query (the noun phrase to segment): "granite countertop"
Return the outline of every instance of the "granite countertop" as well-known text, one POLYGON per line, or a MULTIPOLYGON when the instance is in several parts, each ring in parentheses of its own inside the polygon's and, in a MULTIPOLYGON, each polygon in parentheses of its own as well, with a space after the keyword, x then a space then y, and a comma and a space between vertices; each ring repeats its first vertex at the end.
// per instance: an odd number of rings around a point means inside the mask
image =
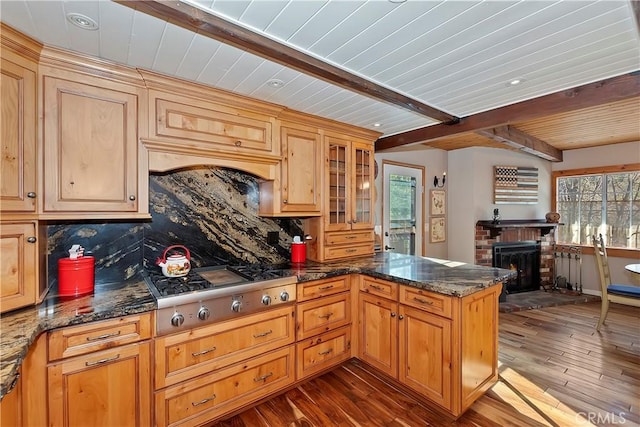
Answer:
MULTIPOLYGON (((72 298, 59 298, 54 288, 40 305, 4 314, 0 317, 0 399, 11 390, 19 368, 27 353, 30 346, 41 333, 52 329, 150 311, 156 309, 156 303, 144 280, 126 283, 96 285, 94 294, 72 298)), ((300 265, 292 265, 286 270, 292 275, 297 275, 299 283, 352 273, 359 273, 455 297, 463 297, 497 284, 515 275, 513 271, 432 258, 426 258, 390 253, 379 253, 374 256, 324 264, 310 262, 300 265)))

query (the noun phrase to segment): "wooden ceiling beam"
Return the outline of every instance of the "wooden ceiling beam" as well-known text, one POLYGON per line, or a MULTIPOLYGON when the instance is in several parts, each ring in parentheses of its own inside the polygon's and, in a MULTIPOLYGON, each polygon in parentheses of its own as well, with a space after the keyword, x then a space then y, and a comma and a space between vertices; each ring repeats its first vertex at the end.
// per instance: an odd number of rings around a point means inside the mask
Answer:
POLYGON ((460 119, 415 99, 411 98, 318 59, 277 41, 264 36, 186 3, 180 1, 134 0, 115 0, 116 2, 139 11, 159 18, 256 55, 343 88, 382 102, 386 102, 439 121, 453 123, 460 119))
POLYGON ((559 113, 586 108, 640 96, 640 72, 634 72, 547 95, 480 113, 463 118, 457 123, 433 125, 394 135, 380 138, 376 141, 375 150, 380 151, 407 145, 422 143, 427 141, 459 134, 503 126, 516 122, 528 120, 559 113))
POLYGON ((522 151, 547 160, 559 162, 563 160, 563 156, 562 151, 557 149, 549 144, 509 125, 493 128, 480 130, 475 132, 478 134, 522 151))

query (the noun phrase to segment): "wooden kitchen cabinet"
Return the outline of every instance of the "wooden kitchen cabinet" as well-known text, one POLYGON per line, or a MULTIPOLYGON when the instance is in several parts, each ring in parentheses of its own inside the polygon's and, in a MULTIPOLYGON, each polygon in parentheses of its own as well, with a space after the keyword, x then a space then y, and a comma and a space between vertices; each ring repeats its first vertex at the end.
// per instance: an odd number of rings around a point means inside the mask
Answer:
POLYGON ((234 410, 251 404, 295 382, 295 346, 291 345, 282 348, 198 377, 190 381, 165 388, 155 393, 155 426, 194 426, 210 422, 234 410))
POLYGON ((51 426, 103 425, 134 426, 146 426, 151 424, 151 344, 145 339, 150 337, 150 313, 59 329, 49 333, 49 364, 47 368, 49 419, 51 426))
POLYGON ((295 324, 294 309, 291 305, 254 314, 225 322, 221 322, 180 333, 155 338, 155 390, 184 381, 293 343, 295 339, 295 324))
POLYGON ((296 345, 296 349, 297 359, 296 363, 297 371, 297 381, 305 378, 337 365, 347 360, 351 357, 351 326, 346 326, 320 335, 299 341, 296 345))
POLYGON ((121 217, 125 218, 148 217, 148 185, 143 153, 140 149, 139 114, 144 116, 146 109, 146 92, 140 87, 111 79, 51 67, 42 66, 44 134, 44 153, 43 210, 41 218, 102 218, 121 217))
POLYGON ((321 183, 322 151, 318 130, 312 127, 288 122, 280 122, 280 139, 282 155, 280 166, 280 179, 260 182, 260 205, 259 214, 263 216, 317 216, 321 215, 321 183))
POLYGON ((358 355, 360 359, 406 386, 455 416, 459 416, 497 380, 498 297, 502 286, 494 286, 464 297, 453 297, 378 279, 361 276, 358 308, 359 330, 358 355))
POLYGON ((22 417, 23 409, 22 404, 23 400, 22 389, 22 380, 20 376, 18 376, 12 388, 8 394, 4 395, 0 403, 0 425, 5 426, 14 426, 16 427, 24 425, 22 417))
POLYGON ((297 339, 301 340, 347 325, 351 323, 351 319, 350 292, 324 297, 298 304, 297 311, 298 322, 297 327, 297 339))
POLYGON ((308 243, 308 258, 319 262, 374 254, 374 238, 373 231, 375 194, 374 187, 374 153, 372 141, 366 139, 326 132, 324 136, 324 178, 323 188, 324 194, 322 218, 305 220, 305 232, 315 239, 308 243))
POLYGON ((40 302, 46 293, 47 289, 47 281, 39 269, 44 268, 44 262, 40 258, 44 257, 44 245, 46 245, 46 233, 43 226, 39 226, 38 221, 33 220, 29 221, 3 221, 0 225, 0 307, 2 313, 26 306, 33 305, 40 302))
POLYGON ((35 214, 37 208, 36 199, 38 191, 37 186, 37 57, 39 53, 39 46, 32 40, 28 39, 2 24, 2 34, 0 48, 0 103, 2 122, 0 139, 2 150, 0 160, 0 210, 3 215, 12 212, 35 214))
POLYGON ((452 321, 401 304, 399 308, 398 321, 399 328, 398 339, 398 348, 399 362, 398 377, 399 381, 422 394, 432 401, 447 409, 451 408, 453 387, 451 371, 453 363, 452 356, 452 321))

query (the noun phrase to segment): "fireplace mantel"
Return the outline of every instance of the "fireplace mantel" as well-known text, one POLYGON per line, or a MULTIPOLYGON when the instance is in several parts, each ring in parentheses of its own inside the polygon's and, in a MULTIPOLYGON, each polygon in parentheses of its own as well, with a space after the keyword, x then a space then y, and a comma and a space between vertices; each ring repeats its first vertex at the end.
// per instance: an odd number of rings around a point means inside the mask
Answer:
POLYGON ((541 236, 547 235, 558 226, 563 224, 559 223, 550 223, 543 219, 539 220, 501 220, 497 221, 489 220, 481 220, 477 222, 477 225, 489 230, 491 239, 499 235, 503 229, 514 228, 536 228, 540 229, 541 236))

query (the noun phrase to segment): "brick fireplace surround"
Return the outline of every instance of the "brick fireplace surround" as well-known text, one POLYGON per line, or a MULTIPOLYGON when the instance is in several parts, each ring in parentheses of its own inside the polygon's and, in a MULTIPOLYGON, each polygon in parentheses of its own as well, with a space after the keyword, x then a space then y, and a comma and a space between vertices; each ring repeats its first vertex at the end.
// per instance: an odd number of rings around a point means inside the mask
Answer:
POLYGON ((548 223, 544 220, 502 220, 497 223, 489 221, 478 221, 475 230, 475 264, 491 267, 493 262, 492 248, 494 243, 500 242, 505 243, 527 241, 540 241, 541 246, 540 267, 540 274, 541 286, 552 286, 555 277, 554 266, 554 248, 556 223, 548 223))

